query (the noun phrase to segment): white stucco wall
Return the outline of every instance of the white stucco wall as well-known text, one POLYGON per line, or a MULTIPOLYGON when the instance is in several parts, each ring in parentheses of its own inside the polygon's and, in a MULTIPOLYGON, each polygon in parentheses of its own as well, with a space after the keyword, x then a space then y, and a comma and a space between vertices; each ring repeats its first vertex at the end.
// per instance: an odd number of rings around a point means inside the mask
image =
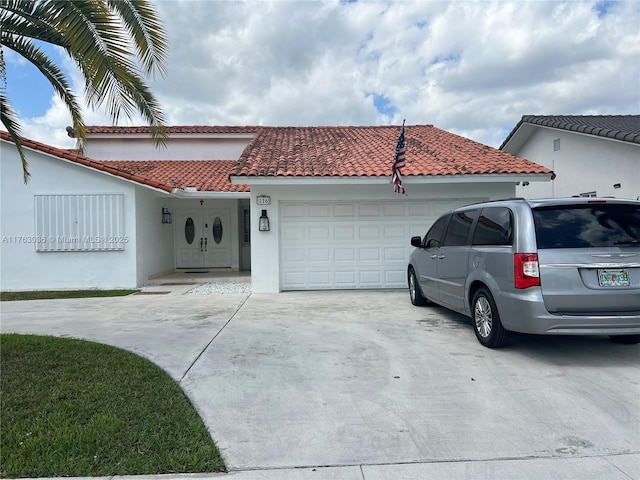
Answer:
POLYGON ((620 198, 636 199, 640 194, 640 145, 540 126, 522 148, 512 153, 552 169, 557 176, 554 181, 546 183, 532 183, 527 186, 519 186, 516 191, 517 195, 530 198, 573 196, 588 192, 597 192, 597 196, 612 196, 620 198), (560 150, 554 152, 554 139, 560 139, 560 150), (620 184, 620 188, 614 188, 614 184, 620 184))
POLYGON ((89 157, 98 160, 237 160, 251 139, 250 135, 241 135, 233 137, 201 137, 195 136, 185 137, 178 136, 170 137, 165 147, 156 148, 148 136, 129 136, 125 135, 119 136, 112 135, 105 137, 101 136, 97 137, 90 136, 84 153, 89 157))
POLYGON ((291 185, 287 186, 251 185, 251 223, 252 227, 251 262, 252 291, 255 293, 280 292, 279 259, 279 203, 283 201, 299 200, 308 201, 346 201, 359 200, 396 201, 401 200, 414 201, 422 199, 426 202, 430 200, 443 200, 452 198, 487 199, 495 199, 513 197, 515 193, 515 186, 513 182, 506 183, 468 183, 446 184, 405 184, 409 196, 405 197, 394 193, 391 185, 291 185), (270 232, 258 232, 258 220, 263 209, 267 210, 270 221, 270 232), (271 204, 267 206, 257 205, 256 196, 267 195, 271 197, 271 204))
POLYGON ((1 163, 1 176, 0 233, 2 237, 0 260, 0 290, 120 288, 132 288, 136 286, 136 257, 135 188, 133 184, 91 170, 36 151, 25 149, 28 158, 31 179, 27 185, 23 184, 21 164, 14 145, 3 141, 0 145, 1 163), (36 252, 33 239, 35 233, 34 218, 34 194, 92 194, 96 193, 120 193, 124 195, 124 232, 128 239, 123 251, 63 252, 36 252))
POLYGON ((173 212, 173 199, 167 196, 143 187, 136 187, 136 232, 136 247, 137 251, 136 268, 137 286, 143 286, 147 284, 150 277, 171 271, 175 268, 173 224, 162 224, 162 208, 167 208, 173 212))

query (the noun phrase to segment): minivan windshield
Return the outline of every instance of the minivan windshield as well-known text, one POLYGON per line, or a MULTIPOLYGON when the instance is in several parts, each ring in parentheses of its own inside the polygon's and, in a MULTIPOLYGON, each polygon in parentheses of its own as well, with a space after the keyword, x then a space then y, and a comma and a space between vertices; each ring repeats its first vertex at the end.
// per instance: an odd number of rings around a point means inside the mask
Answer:
POLYGON ((561 248, 583 248, 640 245, 640 206, 628 204, 604 204, 589 204, 550 206, 535 208, 533 211, 537 240, 538 249, 561 248))

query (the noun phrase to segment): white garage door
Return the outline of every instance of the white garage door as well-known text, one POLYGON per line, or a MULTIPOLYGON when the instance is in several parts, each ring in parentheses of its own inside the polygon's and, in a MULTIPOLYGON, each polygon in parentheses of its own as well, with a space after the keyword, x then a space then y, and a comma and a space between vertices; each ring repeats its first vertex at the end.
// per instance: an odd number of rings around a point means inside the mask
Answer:
POLYGON ((401 288, 407 286, 406 273, 408 259, 411 252, 410 237, 416 235, 424 235, 429 227, 440 214, 470 201, 453 200, 423 201, 286 202, 280 202, 280 278, 282 290, 401 288))

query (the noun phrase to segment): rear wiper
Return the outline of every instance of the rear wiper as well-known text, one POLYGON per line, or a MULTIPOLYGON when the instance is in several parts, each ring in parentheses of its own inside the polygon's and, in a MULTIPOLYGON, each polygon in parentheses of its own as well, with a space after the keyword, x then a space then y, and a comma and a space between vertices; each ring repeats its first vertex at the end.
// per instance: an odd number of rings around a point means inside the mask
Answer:
POLYGON ((613 245, 636 245, 640 244, 640 239, 635 239, 637 240, 626 241, 622 241, 614 242, 613 245))

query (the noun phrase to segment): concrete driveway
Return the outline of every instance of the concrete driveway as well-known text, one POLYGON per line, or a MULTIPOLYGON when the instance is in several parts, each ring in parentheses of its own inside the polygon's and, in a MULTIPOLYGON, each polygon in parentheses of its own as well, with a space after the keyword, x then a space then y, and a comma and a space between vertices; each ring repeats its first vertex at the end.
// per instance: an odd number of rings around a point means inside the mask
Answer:
POLYGON ((405 291, 357 291, 235 295, 138 295, 122 298, 2 302, 1 332, 39 333, 82 338, 122 347, 151 359, 178 381, 194 403, 219 446, 228 468, 238 474, 275 469, 297 472, 289 478, 300 478, 307 467, 334 467, 332 478, 464 478, 470 476, 489 478, 544 478, 546 472, 555 478, 640 478, 640 345, 618 345, 603 337, 557 337, 517 336, 510 347, 498 350, 485 349, 476 341, 469 320, 438 307, 413 308, 405 291))

